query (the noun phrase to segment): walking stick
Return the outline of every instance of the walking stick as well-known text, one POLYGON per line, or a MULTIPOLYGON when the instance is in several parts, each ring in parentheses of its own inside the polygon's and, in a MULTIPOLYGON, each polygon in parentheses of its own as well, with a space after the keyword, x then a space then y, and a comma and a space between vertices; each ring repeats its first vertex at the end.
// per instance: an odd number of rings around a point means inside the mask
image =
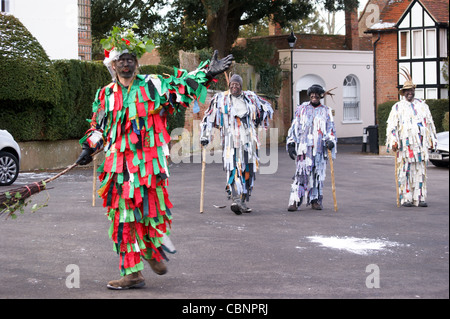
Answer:
POLYGON ((336 211, 338 210, 337 203, 336 194, 335 183, 335 179, 333 162, 331 150, 328 149, 328 157, 330 161, 331 180, 332 182, 332 189, 334 204, 334 210, 336 211))
POLYGON ((397 207, 400 207, 400 198, 398 182, 398 172, 397 174, 398 166, 398 152, 396 152, 395 161, 395 175, 396 199, 397 207))
POLYGON ((205 171, 206 161, 205 163, 206 151, 206 147, 204 146, 202 146, 202 170, 201 181, 201 185, 200 204, 200 213, 203 213, 204 191, 204 185, 205 171))
POLYGON ((97 168, 97 155, 93 156, 93 187, 92 200, 92 204, 93 208, 95 206, 96 196, 97 195, 96 190, 96 186, 97 172, 96 174, 97 168))

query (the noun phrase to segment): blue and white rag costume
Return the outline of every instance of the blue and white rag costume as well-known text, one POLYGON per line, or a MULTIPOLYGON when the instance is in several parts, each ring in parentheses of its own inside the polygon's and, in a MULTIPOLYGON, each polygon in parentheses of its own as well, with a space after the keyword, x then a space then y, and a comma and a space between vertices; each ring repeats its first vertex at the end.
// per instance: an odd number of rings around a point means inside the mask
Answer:
MULTIPOLYGON (((290 129, 289 129, 286 143, 287 147, 291 143, 295 143, 296 157, 296 170, 291 187, 291 191, 289 201, 289 205, 295 205, 300 206, 305 197, 307 206, 313 201, 317 201, 321 206, 323 197, 323 186, 326 176, 326 167, 328 160, 328 154, 325 142, 329 140, 336 145, 337 143, 336 133, 331 108, 321 104, 315 107, 308 101, 298 106, 295 113, 290 129)), ((335 146, 332 150, 332 158, 334 159, 337 151, 335 146)))
POLYGON ((259 166, 258 150, 260 145, 257 134, 257 128, 261 126, 266 129, 269 125, 269 119, 272 118, 273 110, 269 102, 250 91, 242 91, 241 95, 237 97, 231 95, 229 91, 214 94, 209 107, 205 112, 201 125, 201 139, 210 142, 213 127, 220 129, 221 144, 223 152, 223 163, 226 174, 226 190, 230 197, 239 198, 248 201, 255 181, 255 175, 259 166))

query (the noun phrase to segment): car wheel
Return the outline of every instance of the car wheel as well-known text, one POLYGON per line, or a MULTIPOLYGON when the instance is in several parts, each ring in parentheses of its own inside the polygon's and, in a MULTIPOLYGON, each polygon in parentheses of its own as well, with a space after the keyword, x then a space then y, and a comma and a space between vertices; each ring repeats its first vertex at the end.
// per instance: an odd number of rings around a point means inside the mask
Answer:
POLYGON ((13 154, 6 152, 1 151, 0 154, 0 186, 4 186, 11 185, 15 181, 18 176, 19 172, 19 163, 17 158, 13 154))

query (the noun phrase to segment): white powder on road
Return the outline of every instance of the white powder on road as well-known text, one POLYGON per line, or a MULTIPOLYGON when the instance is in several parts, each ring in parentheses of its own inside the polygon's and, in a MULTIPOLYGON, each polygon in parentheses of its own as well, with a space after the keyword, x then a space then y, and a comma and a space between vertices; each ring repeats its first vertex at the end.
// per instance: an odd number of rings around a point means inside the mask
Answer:
POLYGON ((334 236, 330 237, 318 236, 310 236, 306 238, 312 242, 321 244, 321 246, 328 248, 343 250, 356 254, 361 255, 367 255, 372 253, 381 251, 386 250, 390 250, 387 248, 400 246, 400 244, 398 243, 385 240, 364 238, 348 237, 340 237, 334 236))

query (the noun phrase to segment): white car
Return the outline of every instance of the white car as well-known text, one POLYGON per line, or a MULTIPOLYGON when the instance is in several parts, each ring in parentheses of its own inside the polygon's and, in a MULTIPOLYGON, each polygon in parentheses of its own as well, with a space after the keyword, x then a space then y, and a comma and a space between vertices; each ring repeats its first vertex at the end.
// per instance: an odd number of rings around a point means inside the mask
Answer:
POLYGON ((5 130, 0 130, 0 186, 4 186, 11 185, 16 179, 19 174, 20 162, 21 156, 20 147, 9 132, 5 130))
POLYGON ((437 145, 436 149, 430 150, 429 155, 429 159, 432 164, 439 167, 448 167, 449 165, 449 131, 447 131, 443 132, 437 133, 437 145))

